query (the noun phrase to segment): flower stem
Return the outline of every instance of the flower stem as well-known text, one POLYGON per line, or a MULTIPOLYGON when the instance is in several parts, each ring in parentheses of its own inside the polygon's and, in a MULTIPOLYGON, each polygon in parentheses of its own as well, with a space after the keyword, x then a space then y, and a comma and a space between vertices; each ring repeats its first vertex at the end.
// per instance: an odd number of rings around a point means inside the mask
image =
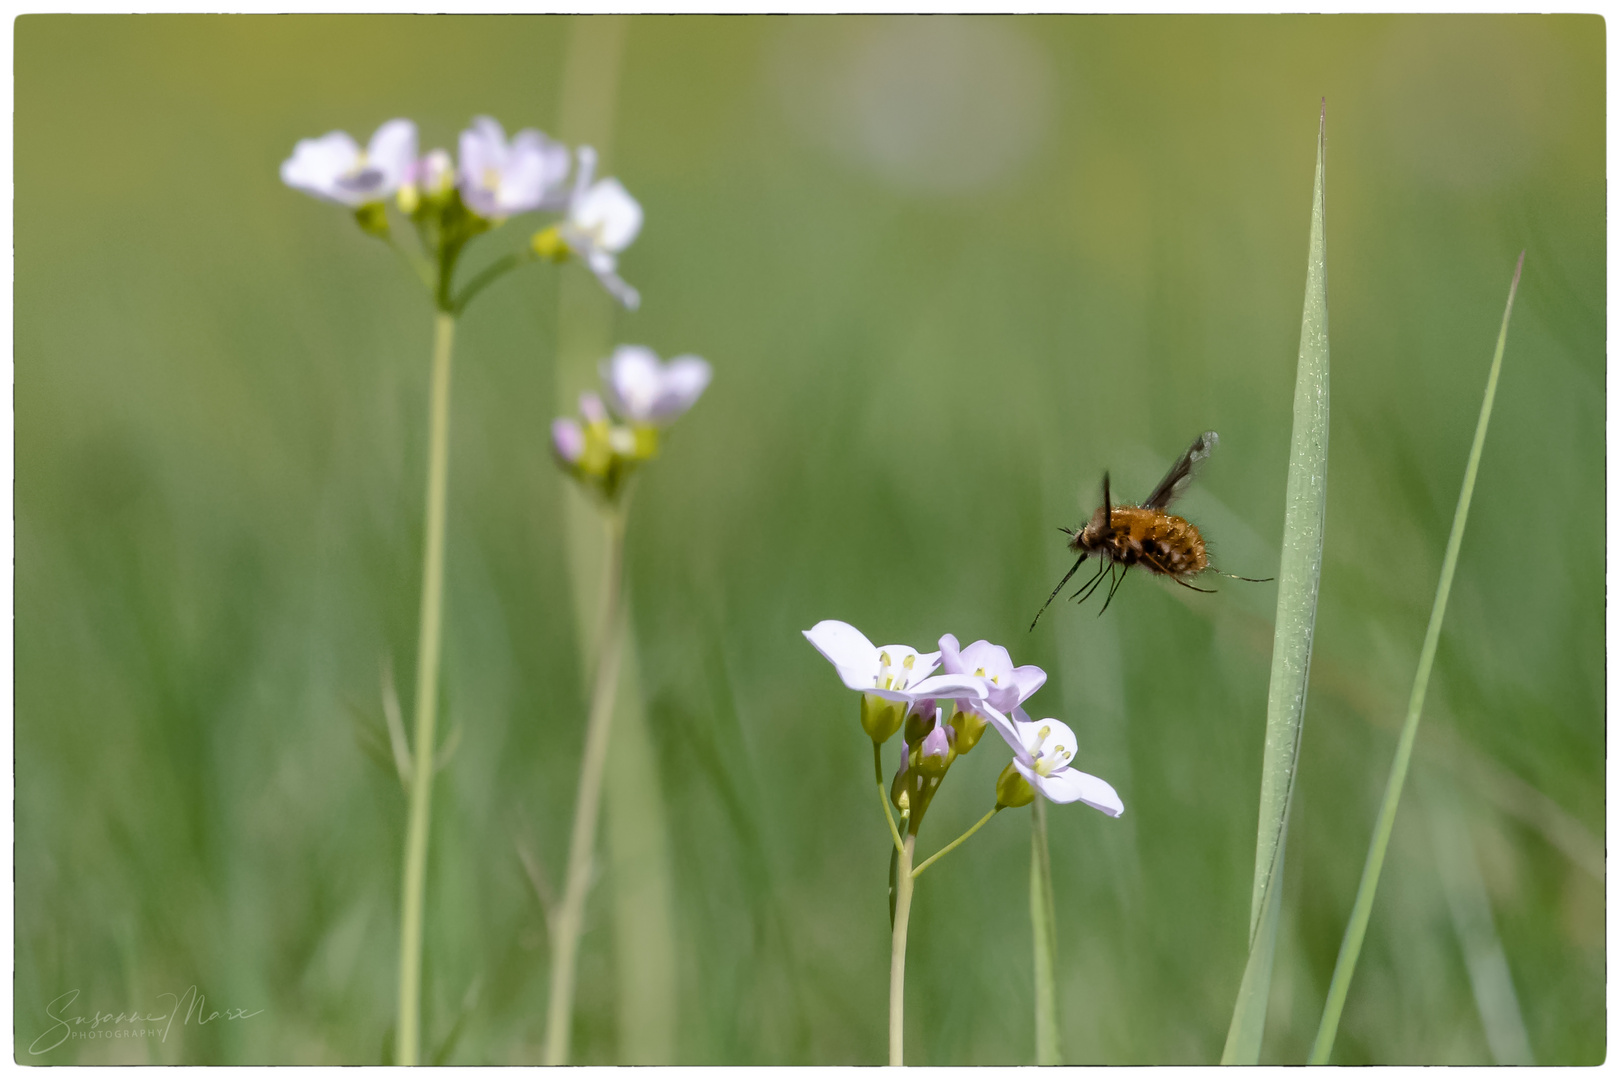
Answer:
POLYGON ((897 851, 903 847, 903 842, 891 808, 888 794, 883 779, 881 756, 881 745, 874 740, 873 744, 874 756, 874 770, 877 789, 882 807, 897 851))
POLYGON ((906 836, 900 851, 896 880, 896 903, 892 935, 890 989, 889 1043, 891 1067, 903 1065, 904 1025, 904 980, 907 932, 914 880, 911 868, 916 842, 915 832, 906 836))
POLYGON ((424 889, 435 751, 435 722, 441 631, 448 450, 451 361, 455 323, 453 315, 440 311, 436 316, 431 380, 429 465, 426 492, 425 544, 415 699, 415 732, 402 895, 399 1001, 395 1059, 398 1065, 416 1065, 418 1060, 424 889))
POLYGON ((914 879, 935 862, 964 842, 975 833, 997 813, 1005 807, 998 805, 988 812, 964 833, 911 871, 911 875, 914 879))
POLYGON ((595 836, 608 748, 610 725, 622 654, 625 614, 622 596, 626 508, 623 502, 604 511, 607 553, 602 594, 601 636, 582 760, 564 894, 552 924, 552 961, 548 1007, 545 1065, 562 1065, 568 1061, 578 942, 591 875, 595 836))
POLYGON ((1036 798, 1032 806, 1032 851, 1030 897, 1034 950, 1036 1065, 1060 1065, 1062 1056, 1057 1020, 1055 984, 1055 911, 1052 890, 1051 869, 1043 798, 1036 798))

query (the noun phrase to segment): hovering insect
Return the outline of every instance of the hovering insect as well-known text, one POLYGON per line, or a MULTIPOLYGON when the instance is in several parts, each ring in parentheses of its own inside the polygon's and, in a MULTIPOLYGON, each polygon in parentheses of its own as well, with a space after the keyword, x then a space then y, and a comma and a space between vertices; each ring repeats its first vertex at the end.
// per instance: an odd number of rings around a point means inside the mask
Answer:
POLYGON ((1069 536, 1068 547, 1079 554, 1076 562, 1053 591, 1031 625, 1031 632, 1048 606, 1088 557, 1097 558, 1101 564, 1096 573, 1070 597, 1082 603, 1099 587, 1105 575, 1111 584, 1101 612, 1105 610, 1130 568, 1137 565, 1195 591, 1207 593, 1215 591, 1197 587, 1188 580, 1206 571, 1245 581, 1270 581, 1225 574, 1210 566, 1204 541, 1197 527, 1166 509, 1187 486, 1195 469, 1219 443, 1217 433, 1210 431, 1200 434, 1140 506, 1112 505, 1108 473, 1102 479, 1102 503, 1083 527, 1059 530, 1069 536))

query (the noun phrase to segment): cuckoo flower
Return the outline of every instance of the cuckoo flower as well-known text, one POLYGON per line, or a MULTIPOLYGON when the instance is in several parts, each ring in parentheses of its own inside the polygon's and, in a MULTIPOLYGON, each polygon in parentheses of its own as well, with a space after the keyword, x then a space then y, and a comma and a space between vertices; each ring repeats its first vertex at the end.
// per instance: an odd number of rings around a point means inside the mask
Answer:
MULTIPOLYGON (((954 635, 946 633, 939 641, 943 670, 950 674, 970 674, 986 679, 990 688, 983 700, 993 709, 1005 714, 1021 706, 1046 680, 1046 672, 1035 665, 1013 666, 1007 649, 984 640, 977 641, 963 649, 954 635)), ((958 752, 966 753, 976 744, 989 716, 972 698, 958 698, 950 724, 958 730, 958 752)))
POLYGON ((862 692, 861 723, 873 741, 884 742, 898 730, 910 706, 926 699, 962 695, 981 698, 986 691, 985 680, 971 676, 933 674, 939 663, 939 653, 921 654, 908 645, 875 646, 855 626, 836 620, 822 620, 803 635, 834 666, 845 687, 862 692))
POLYGON ((711 367, 702 359, 689 355, 676 357, 667 364, 661 364, 656 354, 645 346, 619 346, 611 358, 601 364, 601 375, 608 404, 619 418, 637 426, 654 427, 666 426, 690 408, 703 392, 711 378, 711 367))
POLYGON ((561 188, 569 168, 569 150, 533 128, 520 131, 508 142, 501 124, 489 117, 475 117, 472 127, 460 133, 460 192, 466 205, 482 217, 495 220, 519 213, 559 205, 561 188))
POLYGON ((627 308, 633 310, 639 306, 639 293, 616 275, 617 255, 635 239, 643 223, 643 209, 616 178, 609 178, 593 183, 597 158, 593 147, 581 146, 577 151, 578 167, 565 221, 536 233, 531 243, 537 255, 560 262, 572 256, 579 257, 596 276, 605 289, 627 308))
MULTIPOLYGON (((1046 798, 1055 803, 1082 802, 1113 817, 1119 817, 1124 811, 1123 803, 1111 785, 1099 778, 1070 767, 1078 743, 1072 730, 1060 720, 1048 718, 1033 722, 1021 707, 1009 717, 993 709, 988 712, 991 722, 1013 750, 1015 757, 1011 767, 1046 798)), ((998 796, 1003 785, 998 781, 998 796)), ((1011 779, 1004 771, 1003 780, 1011 779)))
POLYGON ((409 120, 395 119, 381 125, 363 150, 347 132, 334 131, 316 139, 299 140, 292 155, 281 166, 281 177, 287 185, 328 201, 355 208, 383 200, 400 188, 415 159, 417 143, 416 126, 409 120))

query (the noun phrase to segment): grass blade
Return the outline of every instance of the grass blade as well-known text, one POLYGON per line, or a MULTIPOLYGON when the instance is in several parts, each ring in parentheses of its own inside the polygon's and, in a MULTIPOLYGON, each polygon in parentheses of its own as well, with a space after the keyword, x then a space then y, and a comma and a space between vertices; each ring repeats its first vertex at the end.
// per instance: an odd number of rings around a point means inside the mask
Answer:
POLYGON ((1305 702, 1320 577, 1325 512, 1329 406, 1328 310, 1325 259, 1325 100, 1320 116, 1305 295, 1297 371, 1267 718, 1248 959, 1221 1061, 1226 1064, 1257 1064, 1264 1028, 1280 903, 1281 868, 1305 702))
POLYGON ((1513 979, 1499 933, 1465 813, 1449 781, 1419 768, 1416 779, 1430 831, 1435 863, 1465 961, 1476 1006, 1492 1059, 1496 1065, 1531 1065, 1535 1063, 1513 979))
POLYGON ((1512 280, 1472 446, 1468 460, 1403 727, 1352 911, 1334 970, 1316 1041, 1309 1061, 1325 1064, 1330 1056, 1345 999, 1361 947, 1410 760, 1467 517, 1494 400, 1514 300, 1525 258, 1522 251, 1512 280))

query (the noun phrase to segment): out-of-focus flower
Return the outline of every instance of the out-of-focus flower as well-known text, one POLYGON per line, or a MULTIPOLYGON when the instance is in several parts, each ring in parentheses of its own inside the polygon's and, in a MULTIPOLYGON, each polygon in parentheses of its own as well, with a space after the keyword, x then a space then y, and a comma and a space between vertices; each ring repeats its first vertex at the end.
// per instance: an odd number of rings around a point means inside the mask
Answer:
POLYGON ((690 408, 702 394, 712 375, 710 365, 699 357, 688 355, 674 358, 667 365, 660 362, 655 352, 645 346, 619 346, 611 358, 601 364, 601 375, 608 403, 616 415, 632 424, 659 427, 666 426, 690 408))
POLYGON ((423 200, 441 199, 453 189, 455 180, 454 162, 447 150, 435 149, 412 163, 398 192, 398 205, 404 213, 413 214, 423 200))
POLYGON ((301 139, 295 146, 293 155, 282 163, 280 175, 287 185, 328 201, 355 208, 382 201, 401 187, 415 159, 418 133, 413 122, 396 118, 380 126, 364 150, 344 131, 334 131, 316 139, 301 139))
MULTIPOLYGON (((1014 752, 1013 769, 1050 801, 1058 803, 1082 802, 1113 817, 1119 817, 1125 809, 1115 790, 1104 780, 1070 767, 1078 744, 1073 731, 1060 720, 1049 718, 1033 722, 1020 707, 1009 717, 993 709, 989 711, 990 720, 1014 752)), ((998 798, 1006 805, 1019 805, 1003 799, 1002 786, 1015 787, 1004 772, 1002 781, 998 781, 998 798)))
POLYGON ((637 236, 643 223, 643 209, 615 177, 592 183, 598 157, 592 147, 582 146, 577 150, 578 167, 565 221, 537 232, 532 240, 533 251, 541 257, 561 262, 572 256, 580 257, 607 290, 627 308, 633 310, 639 306, 639 293, 616 275, 617 257, 637 236))
POLYGON ((570 155, 566 147, 532 128, 519 131, 508 144, 503 127, 491 117, 474 117, 473 126, 461 133, 459 171, 461 196, 468 208, 491 221, 527 211, 560 205, 563 198, 562 186, 568 172, 570 155))

